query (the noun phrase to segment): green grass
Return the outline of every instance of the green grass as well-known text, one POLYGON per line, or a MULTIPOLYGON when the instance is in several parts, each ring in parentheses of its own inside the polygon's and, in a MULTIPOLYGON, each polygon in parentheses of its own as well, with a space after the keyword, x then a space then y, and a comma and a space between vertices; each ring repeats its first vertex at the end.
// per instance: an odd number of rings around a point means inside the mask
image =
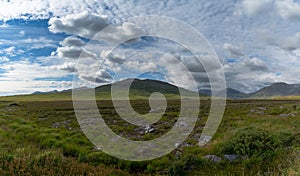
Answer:
MULTIPOLYGON (((201 100, 200 114, 195 128, 184 144, 189 144, 188 146, 182 145, 178 149, 163 157, 151 161, 133 162, 117 159, 95 149, 94 147, 81 131, 76 119, 72 104, 65 94, 64 99, 62 95, 59 100, 54 100, 56 95, 40 95, 5 97, 0 102, 0 175, 136 175, 299 175, 300 151, 300 101, 294 100, 228 100, 223 120, 214 138, 204 147, 197 146, 199 136, 206 121, 210 108, 210 100, 201 100), (213 154, 222 157, 226 154, 238 154, 241 159, 231 162, 224 159, 220 163, 215 163, 202 157, 209 154, 213 154), (264 114, 251 113, 250 110, 257 107, 267 107, 264 114), (280 117, 280 113, 291 113, 295 116, 280 117), (18 102, 18 106, 8 106, 14 102, 18 102), (299 106, 294 110, 294 104, 299 106)), ((99 110, 106 122, 114 132, 129 139, 138 140, 148 140, 159 137, 171 129, 178 117, 180 106, 179 101, 173 97, 168 99, 167 111, 160 120, 153 125, 156 130, 152 133, 142 135, 135 130, 139 127, 128 123, 119 117, 109 99, 98 101, 99 110)), ((138 113, 147 113, 150 108, 147 99, 135 97, 130 103, 138 113)))

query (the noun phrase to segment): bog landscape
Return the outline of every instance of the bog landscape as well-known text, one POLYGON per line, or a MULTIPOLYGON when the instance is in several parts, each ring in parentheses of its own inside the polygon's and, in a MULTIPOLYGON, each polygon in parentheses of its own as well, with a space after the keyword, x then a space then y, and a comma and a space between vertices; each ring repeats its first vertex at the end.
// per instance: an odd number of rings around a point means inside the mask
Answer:
MULTIPOLYGON (((49 92, 37 92, 27 95, 1 97, 0 102, 1 132, 1 161, 0 172, 4 175, 295 175, 299 175, 300 153, 300 102, 295 92, 300 91, 299 86, 278 83, 263 89, 244 99, 228 98, 224 117, 216 134, 209 143, 202 147, 198 146, 199 138, 205 124, 210 108, 210 97, 201 93, 201 102, 200 111, 197 122, 192 132, 184 142, 168 155, 150 161, 129 161, 115 158, 106 154, 92 144, 82 132, 75 115, 72 102, 72 91, 68 90, 59 92, 55 91, 49 92), (288 94, 282 94, 283 89, 287 92, 293 92, 288 94), (257 99, 256 94, 265 96, 257 99)), ((105 121, 116 134, 134 140, 150 140, 158 137, 170 130, 178 118, 180 107, 179 87, 164 82, 152 80, 140 80, 136 79, 131 86, 130 95, 130 101, 133 108, 141 114, 147 114, 150 110, 148 99, 152 92, 160 92, 166 96, 168 104, 166 111, 159 121, 148 127, 142 127, 130 124, 119 117, 115 110, 110 97, 110 85, 100 86, 95 89, 97 104, 105 121)), ((242 93, 230 90, 227 95, 240 97, 242 93)), ((121 87, 126 80, 114 83, 121 87)), ((191 92, 191 98, 195 92, 191 92)))
POLYGON ((300 0, 85 0, 0 0, 0 176, 169 176, 300 176, 300 0))

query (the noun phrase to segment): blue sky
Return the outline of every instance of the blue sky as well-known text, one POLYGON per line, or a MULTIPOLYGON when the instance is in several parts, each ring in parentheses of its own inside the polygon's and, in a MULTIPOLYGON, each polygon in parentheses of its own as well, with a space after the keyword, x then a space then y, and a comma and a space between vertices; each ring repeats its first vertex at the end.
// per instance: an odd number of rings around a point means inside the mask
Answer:
MULTIPOLYGON (((131 75, 141 74, 143 78, 148 77, 168 81, 176 79, 179 86, 188 88, 189 81, 181 68, 173 62, 172 57, 176 58, 187 65, 189 70, 193 69, 192 58, 185 48, 169 40, 150 37, 144 37, 130 41, 120 46, 112 53, 108 53, 112 41, 118 41, 123 38, 143 31, 144 29, 127 21, 128 18, 137 16, 154 15, 171 17, 192 26, 204 36, 215 50, 220 59, 226 78, 227 86, 246 92, 252 92, 260 88, 275 82, 300 83, 300 0, 231 0, 209 1, 202 0, 124 1, 67 0, 63 1, 49 0, 35 0, 29 1, 23 0, 5 1, 1 0, 0 8, 0 95, 9 95, 30 93, 37 91, 64 90, 72 87, 73 74, 81 81, 77 86, 94 86, 93 79, 97 80, 96 85, 105 84, 115 80, 114 75, 121 74, 118 78, 125 78, 131 75), (113 33, 105 33, 94 41, 93 36, 110 24, 114 27, 113 33), (77 63, 80 54, 85 58, 83 66, 77 63), (86 46, 92 41, 92 45, 86 46)), ((207 88, 209 84, 205 75, 200 71, 194 76, 199 83, 198 88, 207 88)))

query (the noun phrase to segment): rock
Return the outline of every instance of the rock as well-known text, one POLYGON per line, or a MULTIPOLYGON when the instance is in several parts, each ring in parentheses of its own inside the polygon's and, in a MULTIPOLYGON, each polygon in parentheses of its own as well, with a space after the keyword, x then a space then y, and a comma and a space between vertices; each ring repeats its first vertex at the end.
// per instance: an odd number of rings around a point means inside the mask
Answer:
POLYGON ((179 142, 177 142, 177 144, 176 142, 174 146, 177 148, 182 144, 179 142))
POLYGON ((158 109, 152 108, 154 109, 150 109, 149 112, 150 113, 160 113, 164 112, 164 110, 157 108, 158 109))
POLYGON ((94 146, 93 149, 95 151, 100 151, 102 149, 100 147, 94 146))
POLYGON ((251 113, 255 113, 257 111, 255 109, 251 109, 250 111, 251 113))
POLYGON ((290 116, 295 117, 295 115, 291 113, 287 114, 281 114, 278 116, 285 118, 290 116))
POLYGON ((278 116, 283 117, 288 117, 290 115, 288 114, 281 114, 278 116))
POLYGON ((230 161, 234 161, 238 159, 238 155, 234 154, 226 154, 225 153, 224 158, 230 161))
POLYGON ((12 103, 7 106, 9 107, 17 107, 21 106, 17 103, 12 103))
POLYGON ((211 136, 205 135, 203 136, 201 136, 198 143, 199 146, 202 146, 209 142, 212 138, 211 136))
POLYGON ((264 115, 265 113, 262 111, 256 111, 256 114, 264 115))
POLYGON ((155 129, 149 125, 146 125, 144 128, 144 134, 153 132, 155 129))
POLYGON ((256 108, 252 108, 250 111, 250 113, 254 113, 262 115, 266 114, 265 113, 264 111, 268 110, 267 109, 266 107, 254 107, 256 108))
POLYGON ((256 107, 256 109, 264 111, 268 110, 267 109, 266 107, 256 107))
POLYGON ((61 126, 57 121, 56 123, 52 124, 52 127, 57 128, 61 126))
POLYGON ((221 161, 222 159, 222 158, 215 155, 207 155, 202 158, 208 159, 216 163, 221 161))

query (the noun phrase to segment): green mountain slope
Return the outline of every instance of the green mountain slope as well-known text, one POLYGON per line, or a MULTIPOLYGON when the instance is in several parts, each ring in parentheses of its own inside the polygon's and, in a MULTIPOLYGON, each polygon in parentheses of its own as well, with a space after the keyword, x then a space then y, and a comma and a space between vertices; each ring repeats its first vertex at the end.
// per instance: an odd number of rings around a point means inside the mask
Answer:
MULTIPOLYGON (((130 98, 135 99, 142 98, 148 98, 152 93, 157 92, 164 94, 168 98, 180 98, 180 91, 184 97, 193 97, 198 95, 197 93, 182 88, 178 88, 178 87, 168 83, 160 81, 147 79, 143 80, 137 79, 127 79, 114 83, 101 86, 95 88, 96 99, 111 99, 111 88, 112 84, 116 89, 117 98, 127 98, 125 95, 126 90, 125 88, 131 81, 130 92, 130 98)), ((20 95, 12 96, 0 97, 0 100, 5 101, 41 101, 64 100, 72 100, 72 90, 66 90, 59 92, 55 91, 47 92, 36 92, 32 94, 28 95, 20 95)), ((89 88, 82 88, 76 91, 83 95, 88 92, 89 88)), ((201 96, 205 96, 202 93, 201 96)))

